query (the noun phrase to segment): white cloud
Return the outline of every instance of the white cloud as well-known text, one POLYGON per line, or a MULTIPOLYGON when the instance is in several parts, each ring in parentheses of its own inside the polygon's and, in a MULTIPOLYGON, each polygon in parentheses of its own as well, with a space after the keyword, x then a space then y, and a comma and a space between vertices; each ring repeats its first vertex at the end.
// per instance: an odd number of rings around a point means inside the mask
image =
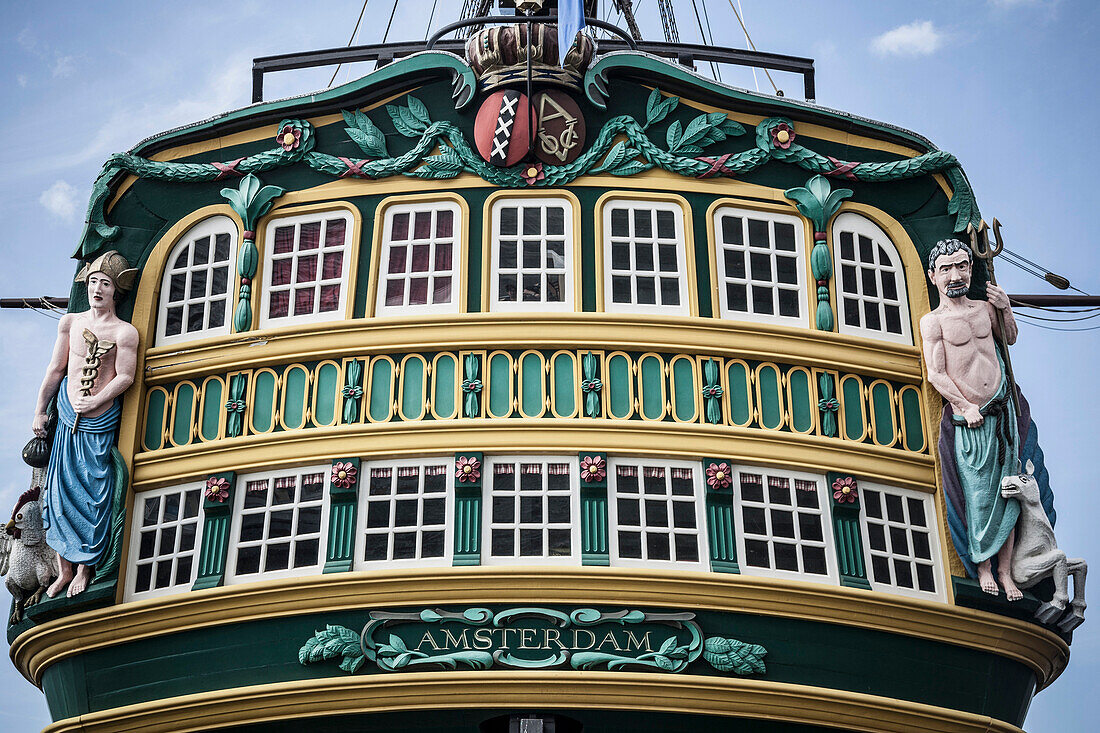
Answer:
POLYGON ((78 211, 79 201, 77 189, 63 180, 58 180, 41 194, 39 198, 40 204, 56 217, 68 222, 74 220, 78 211))
POLYGON ((874 38, 871 44, 872 50, 878 55, 915 56, 929 55, 943 46, 944 34, 936 29, 931 21, 915 21, 908 24, 897 27, 874 38))
POLYGON ((71 76, 76 71, 75 59, 71 56, 62 56, 57 58, 52 67, 52 75, 56 78, 63 78, 71 76))
POLYGON ((35 53, 37 49, 37 40, 33 33, 29 27, 25 27, 18 35, 16 39, 18 44, 25 50, 30 52, 35 53))
POLYGON ((19 74, 16 78, 18 85, 22 88, 26 88, 28 84, 28 80, 27 76, 23 74, 19 74))

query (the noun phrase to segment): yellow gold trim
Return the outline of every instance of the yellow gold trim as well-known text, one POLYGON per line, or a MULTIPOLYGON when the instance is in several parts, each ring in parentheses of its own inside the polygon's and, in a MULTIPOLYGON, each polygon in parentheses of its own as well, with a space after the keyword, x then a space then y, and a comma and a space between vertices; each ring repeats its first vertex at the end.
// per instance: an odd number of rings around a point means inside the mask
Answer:
POLYGON ((483 204, 482 231, 481 312, 486 313, 492 312, 491 294, 491 280, 493 268, 493 244, 492 240, 494 207, 498 201, 510 199, 548 199, 561 198, 569 201, 571 208, 572 239, 569 244, 572 253, 573 309, 578 312, 583 310, 581 253, 582 233, 582 209, 578 196, 568 189, 538 188, 540 189, 498 190, 490 194, 483 204))
POLYGON ((458 671, 367 675, 267 684, 188 695, 104 710, 56 722, 45 729, 44 733, 126 733, 154 730, 164 733, 182 733, 325 716, 430 710, 481 709, 588 709, 695 714, 807 724, 880 733, 1023 733, 1019 728, 988 716, 865 694, 762 680, 659 674, 556 671, 525 671, 521 673, 490 671, 458 671))
POLYGON ((789 580, 698 572, 610 568, 476 567, 355 572, 294 578, 229 586, 149 599, 77 614, 45 623, 23 632, 12 642, 10 657, 26 678, 39 685, 45 668, 73 655, 166 634, 256 620, 315 613, 340 612, 374 607, 498 603, 540 603, 550 596, 559 604, 650 606, 717 611, 806 620, 914 637, 992 653, 1024 664, 1036 673, 1040 689, 1055 679, 1067 665, 1069 648, 1059 637, 1037 625, 981 611, 883 593, 789 580))
MULTIPOLYGON (((374 318, 377 312, 378 285, 381 279, 381 265, 382 247, 387 210, 393 206, 437 201, 454 203, 459 207, 460 221, 454 222, 454 231, 459 233, 458 269, 452 275, 455 287, 453 291, 457 300, 457 313, 467 313, 469 238, 471 222, 469 205, 466 199, 456 193, 448 191, 437 191, 430 193, 412 194, 406 193, 381 199, 375 211, 367 286, 365 314, 367 318, 374 318)), ((436 314, 434 318, 451 318, 454 314, 436 314)), ((358 191, 358 196, 377 192, 358 191)))

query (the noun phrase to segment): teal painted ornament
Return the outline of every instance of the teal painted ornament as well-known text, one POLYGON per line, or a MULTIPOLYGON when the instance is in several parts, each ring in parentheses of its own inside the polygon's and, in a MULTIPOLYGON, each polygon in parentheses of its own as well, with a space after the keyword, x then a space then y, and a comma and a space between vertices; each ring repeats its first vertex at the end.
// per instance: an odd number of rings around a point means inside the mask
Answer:
MULTIPOLYGON (((241 180, 237 189, 223 187, 221 194, 241 219, 244 228, 237 266, 240 283, 237 306, 234 313, 234 332, 244 332, 251 329, 253 318, 251 303, 251 284, 258 266, 258 251, 255 245, 255 226, 260 217, 269 211, 274 201, 285 193, 285 189, 271 185, 263 186, 255 175, 248 174, 241 180)), ((282 137, 281 145, 286 153, 302 149, 306 151, 312 147, 312 129, 309 123, 298 121, 284 121, 280 126, 282 137)))
MULTIPOLYGON (((832 263, 826 235, 828 223, 838 211, 844 199, 852 197, 853 193, 850 189, 831 190, 831 184, 823 175, 814 175, 805 186, 789 189, 783 195, 792 200, 799 212, 814 224, 814 245, 810 255, 811 269, 817 284, 815 322, 818 330, 832 331, 834 327, 833 315, 830 299, 829 281, 832 276, 832 263)), ((781 146, 779 139, 788 134, 787 150, 793 145, 793 131, 784 120, 768 128, 762 127, 770 120, 765 120, 758 129, 758 143, 761 129, 769 130, 773 144, 781 146)))

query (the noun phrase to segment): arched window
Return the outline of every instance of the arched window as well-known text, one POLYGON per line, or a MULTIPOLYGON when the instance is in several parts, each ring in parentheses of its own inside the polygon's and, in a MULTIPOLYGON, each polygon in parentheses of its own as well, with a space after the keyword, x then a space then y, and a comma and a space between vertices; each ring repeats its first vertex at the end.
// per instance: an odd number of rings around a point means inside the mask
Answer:
POLYGON ((607 312, 646 313, 657 315, 689 315, 691 311, 688 281, 690 274, 685 237, 684 212, 679 203, 667 201, 613 199, 602 208, 604 307, 607 312))
POLYGON ((846 212, 837 216, 832 225, 833 249, 836 261, 836 277, 838 296, 839 332, 908 344, 912 343, 910 317, 907 301, 904 272, 897 250, 887 235, 871 221, 855 213, 846 212))
POLYGON ((574 295, 573 234, 573 205, 569 199, 562 197, 531 198, 525 197, 506 197, 492 203, 492 234, 490 251, 491 263, 489 307, 490 311, 571 311, 575 309, 574 295))
POLYGON ((423 313, 455 313, 459 311, 458 285, 461 233, 464 224, 460 207, 454 201, 432 201, 420 203, 392 205, 386 208, 382 232, 382 249, 376 315, 407 315, 423 313))
POLYGON ((189 230, 174 247, 168 258, 168 265, 163 275, 160 294, 156 345, 166 345, 211 336, 229 334, 232 300, 230 292, 233 282, 232 276, 237 244, 237 227, 231 219, 225 216, 215 216, 201 222, 189 230))

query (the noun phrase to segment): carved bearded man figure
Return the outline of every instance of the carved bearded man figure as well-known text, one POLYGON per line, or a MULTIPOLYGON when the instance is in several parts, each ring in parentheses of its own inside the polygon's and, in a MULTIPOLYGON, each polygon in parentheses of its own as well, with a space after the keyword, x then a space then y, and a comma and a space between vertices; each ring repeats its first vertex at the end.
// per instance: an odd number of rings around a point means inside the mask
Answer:
POLYGON ((47 591, 52 598, 67 587, 69 597, 84 591, 108 544, 113 480, 111 451, 121 414, 120 396, 133 383, 138 341, 136 328, 116 316, 116 300, 131 287, 136 273, 122 256, 112 250, 83 267, 75 280, 87 285, 89 309, 81 313, 69 313, 61 318, 51 361, 39 392, 32 428, 37 436, 45 437, 49 402, 56 396, 58 421, 51 452, 42 509, 47 542, 58 554, 60 575, 47 591))
POLYGON ((1023 597, 1012 578, 1011 565, 1015 527, 1020 505, 1001 496, 1001 479, 1018 473, 1019 430, 1002 358, 993 336, 1002 336, 1008 345, 1016 342, 1017 328, 1006 293, 997 285, 987 284, 987 301, 968 299, 974 257, 969 247, 957 239, 939 241, 929 254, 928 275, 940 294, 940 305, 920 320, 928 379, 953 410, 954 444, 953 456, 940 455, 946 473, 954 466, 964 502, 969 560, 976 565, 981 589, 992 594, 998 593, 998 579, 1010 601, 1023 597), (997 310, 1003 314, 1005 334, 997 333, 997 310), (998 555, 997 580, 992 574, 991 557, 998 555))

